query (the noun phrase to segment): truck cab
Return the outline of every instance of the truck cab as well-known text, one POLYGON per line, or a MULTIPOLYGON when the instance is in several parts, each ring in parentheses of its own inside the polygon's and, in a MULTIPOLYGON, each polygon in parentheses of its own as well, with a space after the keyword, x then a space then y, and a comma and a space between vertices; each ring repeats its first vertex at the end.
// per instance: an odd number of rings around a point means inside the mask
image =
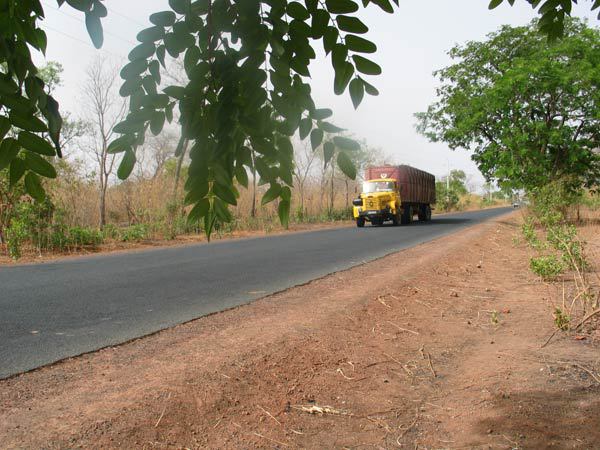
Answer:
POLYGON ((356 221, 358 227, 363 227, 367 221, 376 226, 381 225, 386 221, 392 221, 394 225, 398 225, 402 220, 402 203, 397 180, 392 178, 381 178, 364 181, 362 191, 359 197, 353 201, 353 216, 356 221))

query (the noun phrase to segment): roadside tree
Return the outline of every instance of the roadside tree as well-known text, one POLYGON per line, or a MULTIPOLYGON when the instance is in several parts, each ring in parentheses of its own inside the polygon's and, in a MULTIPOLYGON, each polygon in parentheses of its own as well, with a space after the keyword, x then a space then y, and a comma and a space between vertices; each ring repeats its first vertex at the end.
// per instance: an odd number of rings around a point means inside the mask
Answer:
POLYGON ((419 131, 433 141, 445 141, 452 149, 461 148, 473 150, 473 157, 485 177, 496 180, 505 187, 533 191, 549 183, 561 182, 568 191, 596 185, 600 179, 600 157, 594 150, 600 146, 600 32, 577 20, 568 20, 564 38, 559 41, 548 42, 538 31, 535 22, 525 27, 503 27, 497 32, 490 34, 485 42, 472 42, 454 47, 449 53, 455 63, 437 72, 441 85, 437 92, 438 100, 428 108, 427 112, 417 114, 419 131))

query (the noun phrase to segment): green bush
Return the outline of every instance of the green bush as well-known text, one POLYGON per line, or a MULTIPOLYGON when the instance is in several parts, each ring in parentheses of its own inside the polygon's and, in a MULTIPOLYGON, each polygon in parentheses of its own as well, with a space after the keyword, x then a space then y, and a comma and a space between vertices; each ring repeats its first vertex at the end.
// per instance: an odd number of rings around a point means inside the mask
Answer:
POLYGON ((148 239, 149 233, 149 227, 145 224, 135 224, 120 230, 119 233, 120 240, 123 242, 139 242, 148 239))
POLYGON ((16 260, 22 256, 21 252, 23 243, 29 236, 29 231, 26 222, 22 220, 13 218, 9 227, 5 231, 5 236, 10 257, 16 260))
POLYGON ((522 233, 527 243, 533 248, 538 249, 543 247, 543 246, 536 232, 535 222, 532 217, 527 217, 524 222, 522 226, 522 233))
POLYGON ((105 240, 108 239, 118 239, 119 237, 119 231, 117 227, 113 224, 108 223, 104 226, 102 230, 102 233, 105 240))
POLYGON ((557 250, 561 252, 563 263, 569 268, 574 270, 577 269, 584 270, 589 266, 584 254, 583 244, 579 239, 574 225, 556 225, 548 228, 547 237, 548 242, 557 250))
POLYGON ((89 228, 83 227, 73 227, 69 229, 69 241, 71 245, 79 247, 88 246, 95 247, 99 245, 104 242, 104 237, 101 231, 96 229, 89 228))
POLYGON ((565 268, 563 262, 554 255, 547 255, 545 256, 534 257, 530 259, 530 267, 533 272, 540 277, 545 280, 550 280, 554 279, 563 272, 565 268))

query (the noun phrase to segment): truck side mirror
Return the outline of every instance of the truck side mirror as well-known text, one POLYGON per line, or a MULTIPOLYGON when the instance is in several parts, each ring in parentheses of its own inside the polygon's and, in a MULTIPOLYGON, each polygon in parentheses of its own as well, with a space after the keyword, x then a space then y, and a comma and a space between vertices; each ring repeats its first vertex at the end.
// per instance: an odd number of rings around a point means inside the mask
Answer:
POLYGON ((362 206, 363 204, 363 200, 360 198, 356 198, 358 199, 354 199, 353 202, 352 202, 354 206, 362 206))

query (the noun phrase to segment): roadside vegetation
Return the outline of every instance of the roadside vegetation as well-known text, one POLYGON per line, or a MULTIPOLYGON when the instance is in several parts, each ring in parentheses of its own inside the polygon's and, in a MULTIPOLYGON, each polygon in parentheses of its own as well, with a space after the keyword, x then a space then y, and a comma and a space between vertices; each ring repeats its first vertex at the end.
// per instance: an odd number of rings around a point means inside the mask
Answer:
POLYGON ((544 282, 557 282, 563 284, 563 294, 554 310, 555 325, 561 330, 576 330, 599 313, 599 287, 597 281, 589 276, 593 263, 579 229, 586 224, 583 213, 592 214, 593 220, 598 220, 600 176, 600 99, 597 94, 600 83, 600 31, 577 19, 567 19, 563 38, 557 41, 548 41, 539 33, 537 21, 523 27, 505 26, 488 36, 484 42, 470 42, 455 47, 448 53, 455 63, 435 73, 442 83, 438 91, 438 99, 424 112, 417 114, 419 131, 433 141, 445 142, 452 148, 469 148, 474 150, 473 158, 486 178, 496 181, 503 191, 526 198, 529 204, 522 227, 522 237, 534 252, 529 267, 544 282))

